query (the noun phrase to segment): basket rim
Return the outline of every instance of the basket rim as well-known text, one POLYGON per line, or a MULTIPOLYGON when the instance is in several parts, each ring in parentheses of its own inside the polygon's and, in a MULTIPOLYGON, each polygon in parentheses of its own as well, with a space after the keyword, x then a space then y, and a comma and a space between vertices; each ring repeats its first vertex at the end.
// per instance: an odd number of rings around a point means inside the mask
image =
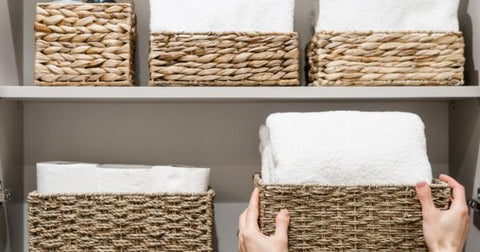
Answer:
POLYGON ((108 6, 125 5, 129 5, 134 6, 134 4, 133 0, 129 0, 129 2, 111 3, 96 3, 78 2, 41 2, 37 3, 37 6, 47 6, 52 5, 57 6, 78 5, 82 5, 86 4, 91 5, 101 5, 108 6))
MULTIPOLYGON (((416 185, 397 185, 389 184, 367 185, 339 185, 317 184, 304 184, 284 183, 286 184, 280 183, 273 183, 269 184, 264 182, 261 177, 260 173, 255 173, 253 177, 254 185, 262 187, 269 187, 273 186, 278 187, 295 187, 310 188, 314 187, 333 188, 380 188, 395 187, 414 188, 416 185)), ((437 179, 434 179, 430 186, 432 188, 447 188, 448 184, 444 182, 437 179)))
POLYGON ((215 191, 210 187, 206 192, 190 193, 169 193, 165 192, 153 193, 105 193, 101 192, 79 193, 40 193, 36 191, 29 192, 28 197, 51 197, 74 196, 190 196, 215 197, 215 191))
POLYGON ((215 32, 198 32, 176 31, 162 31, 160 32, 150 32, 150 36, 165 35, 248 35, 252 36, 269 35, 290 35, 299 37, 298 36, 298 32, 293 31, 293 32, 267 32, 245 31, 237 31, 215 32))
POLYGON ((433 35, 437 34, 446 35, 458 35, 463 36, 463 32, 461 31, 443 31, 421 30, 404 30, 394 31, 382 30, 376 31, 372 30, 358 31, 350 31, 330 30, 322 30, 318 31, 315 31, 315 35, 322 34, 356 34, 360 35, 377 34, 396 34, 394 33, 403 34, 416 34, 420 35, 424 34, 433 35))
POLYGON ((37 86, 76 86, 80 87, 84 86, 107 87, 109 86, 114 87, 130 87, 135 86, 135 84, 132 74, 128 74, 130 75, 130 80, 113 82, 108 82, 104 81, 98 82, 47 82, 36 79, 34 81, 37 86))

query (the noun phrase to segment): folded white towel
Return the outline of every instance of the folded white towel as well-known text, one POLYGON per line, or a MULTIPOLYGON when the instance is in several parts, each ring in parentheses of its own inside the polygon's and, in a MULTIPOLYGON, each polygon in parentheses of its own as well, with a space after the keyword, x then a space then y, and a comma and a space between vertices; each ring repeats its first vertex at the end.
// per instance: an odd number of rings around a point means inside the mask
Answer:
POLYGON ((292 32, 294 23, 294 0, 185 0, 150 0, 150 9, 151 17, 150 26, 151 32, 234 32, 292 32))
POLYGON ((102 165, 78 163, 58 162, 37 163, 37 191, 40 193, 199 193, 208 191, 210 169, 206 168, 190 168, 167 166, 118 165, 102 165))
POLYGON ((152 180, 156 182, 152 184, 152 191, 158 191, 174 193, 180 193, 185 192, 198 193, 208 191, 210 172, 210 168, 191 168, 183 167, 161 166, 154 166, 152 169, 152 180))
POLYGON ((459 31, 459 24, 457 15, 459 3, 459 0, 319 0, 319 7, 318 22, 316 28, 317 31, 329 30, 338 31, 459 31))
POLYGON ((96 186, 96 170, 97 164, 87 163, 59 162, 42 162, 37 164, 37 191, 40 193, 86 193, 96 191, 95 184, 96 186))
POLYGON ((266 121, 266 126, 260 129, 260 145, 262 156, 262 178, 268 183, 320 184, 333 185, 365 185, 378 184, 413 185, 419 181, 432 182, 431 168, 427 155, 423 121, 416 115, 411 113, 395 112, 371 112, 337 111, 335 112, 303 113, 279 113, 270 115, 266 121))

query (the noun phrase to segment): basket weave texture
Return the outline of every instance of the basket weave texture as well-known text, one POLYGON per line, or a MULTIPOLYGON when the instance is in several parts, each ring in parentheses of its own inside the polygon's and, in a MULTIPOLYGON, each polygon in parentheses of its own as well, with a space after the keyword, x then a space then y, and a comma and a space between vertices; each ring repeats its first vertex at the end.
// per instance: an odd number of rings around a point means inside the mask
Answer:
POLYGON ((35 81, 37 85, 56 86, 130 86, 134 84, 134 43, 136 34, 133 4, 129 3, 104 4, 74 3, 39 3, 36 10, 35 31, 35 81))
MULTIPOLYGON (((260 189, 260 225, 262 232, 268 235, 274 233, 276 214, 283 208, 288 209, 291 214, 289 232, 289 251, 344 251, 349 250, 372 251, 427 251, 422 231, 422 216, 420 203, 417 199, 414 186, 332 186, 310 185, 265 185, 258 174, 254 176, 254 185, 260 189)), ((449 209, 451 191, 445 183, 438 182, 431 185, 435 205, 441 209, 449 209)))
POLYGON ((460 85, 464 84, 464 40, 461 32, 338 32, 326 31, 316 33, 307 48, 307 54, 309 66, 309 83, 313 86, 349 86, 353 85, 366 86, 411 86, 460 85))
POLYGON ((198 194, 60 194, 45 195, 34 192, 28 196, 29 210, 28 228, 30 237, 30 251, 38 252, 49 251, 176 251, 212 251, 213 205, 214 192, 211 190, 206 193, 198 194))
POLYGON ((297 33, 243 33, 227 32, 225 33, 152 33, 150 39, 150 55, 149 59, 150 69, 150 86, 160 85, 169 86, 202 86, 265 86, 278 85, 283 86, 300 84, 299 63, 299 45, 297 33))

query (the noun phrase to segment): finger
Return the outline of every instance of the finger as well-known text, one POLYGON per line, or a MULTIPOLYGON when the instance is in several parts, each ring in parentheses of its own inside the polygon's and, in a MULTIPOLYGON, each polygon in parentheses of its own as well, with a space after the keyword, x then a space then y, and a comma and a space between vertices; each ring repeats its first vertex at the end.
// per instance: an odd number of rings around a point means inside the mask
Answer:
POLYGON ((422 214, 425 220, 433 211, 437 210, 436 209, 433 202, 431 194, 431 189, 429 185, 426 182, 422 181, 423 182, 418 182, 416 185, 416 190, 417 196, 421 204, 422 210, 422 214))
POLYGON ((277 214, 276 219, 275 237, 279 238, 284 241, 288 241, 288 231, 290 216, 288 210, 284 209, 283 209, 277 214))
POLYGON ((259 212, 258 208, 259 200, 259 193, 258 188, 255 188, 251 196, 250 202, 247 210, 246 217, 246 227, 248 228, 252 228, 252 230, 259 230, 258 223, 258 218, 259 212))
POLYGON ((239 233, 242 233, 243 229, 244 230, 246 218, 246 211, 248 210, 244 210, 240 216, 239 219, 238 228, 239 233))
POLYGON ((464 207, 466 203, 465 188, 453 178, 447 175, 442 174, 439 178, 442 181, 446 182, 452 189, 453 194, 453 198, 452 205, 460 206, 464 207))
POLYGON ((239 252, 244 252, 246 251, 245 246, 245 242, 243 238, 243 234, 242 236, 241 231, 238 236, 238 248, 239 252))
POLYGON ((238 248, 239 252, 246 252, 245 245, 242 237, 240 235, 239 239, 239 243, 238 248))

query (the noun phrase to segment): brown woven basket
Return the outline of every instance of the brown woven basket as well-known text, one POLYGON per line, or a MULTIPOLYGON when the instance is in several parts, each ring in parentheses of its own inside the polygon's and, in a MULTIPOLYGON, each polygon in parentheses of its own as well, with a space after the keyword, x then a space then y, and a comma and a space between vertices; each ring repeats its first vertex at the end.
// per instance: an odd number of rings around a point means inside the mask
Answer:
POLYGON ((28 196, 29 210, 28 228, 30 237, 30 251, 140 251, 212 251, 213 207, 214 192, 211 190, 201 194, 54 194, 46 195, 33 192, 28 196))
POLYGON ((135 27, 135 15, 132 3, 101 4, 79 3, 39 3, 36 10, 35 33, 35 81, 37 85, 54 86, 132 86, 134 82, 134 48, 136 32, 135 27))
MULTIPOLYGON (((372 251, 427 251, 422 232, 422 216, 420 204, 416 197, 415 188, 411 186, 341 186, 264 184, 259 175, 254 175, 254 185, 260 189, 260 227, 266 235, 274 234, 276 214, 283 208, 288 209, 291 215, 289 233, 289 251, 340 251, 349 250, 372 251)), ((444 183, 437 181, 432 186, 432 192, 436 207, 443 209, 449 209, 451 189, 444 183)))
POLYGON ((300 84, 299 63, 299 45, 297 33, 239 33, 230 32, 226 33, 153 33, 150 37, 150 55, 149 59, 150 71, 150 86, 169 86, 173 85, 180 86, 269 86, 273 85, 286 86, 300 84))
POLYGON ((366 86, 411 86, 460 85, 464 84, 464 40, 461 32, 336 32, 326 31, 316 33, 308 47, 307 52, 309 67, 309 82, 311 86, 349 86, 353 85, 366 86))

